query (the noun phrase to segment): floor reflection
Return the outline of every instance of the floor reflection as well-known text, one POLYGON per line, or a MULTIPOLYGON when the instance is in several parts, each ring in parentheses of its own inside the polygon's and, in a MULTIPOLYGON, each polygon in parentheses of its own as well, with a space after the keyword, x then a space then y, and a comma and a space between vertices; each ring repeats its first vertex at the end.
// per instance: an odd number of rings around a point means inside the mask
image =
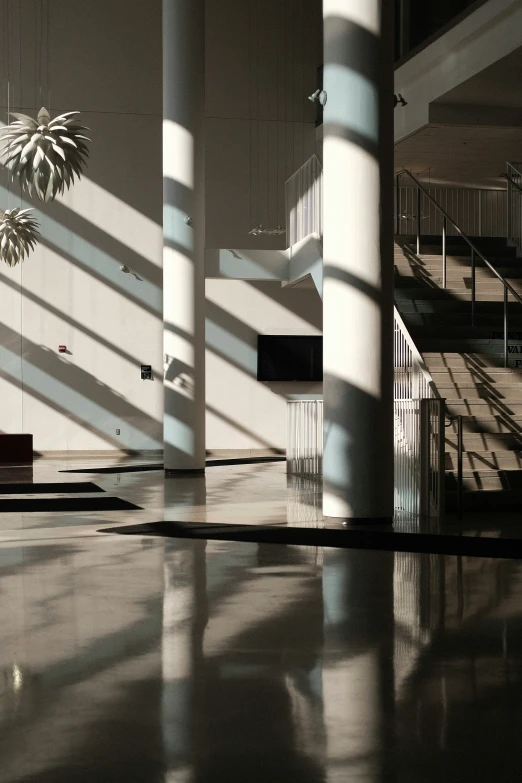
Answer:
POLYGON ((444 779, 466 783, 501 775, 503 780, 518 780, 521 754, 517 725, 522 697, 522 562, 354 550, 335 550, 212 541, 79 537, 62 543, 45 541, 0 548, 0 782, 114 781, 162 783, 338 783, 355 780, 370 783, 439 783, 444 779))

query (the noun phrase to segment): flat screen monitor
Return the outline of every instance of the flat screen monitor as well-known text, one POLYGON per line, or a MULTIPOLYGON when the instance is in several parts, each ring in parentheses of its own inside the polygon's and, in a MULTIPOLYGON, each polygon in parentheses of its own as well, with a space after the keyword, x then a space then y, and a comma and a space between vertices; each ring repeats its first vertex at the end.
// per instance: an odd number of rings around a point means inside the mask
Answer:
POLYGON ((257 380, 274 382, 281 381, 291 381, 320 382, 323 378, 323 351, 322 336, 300 335, 258 335, 258 351, 257 380))

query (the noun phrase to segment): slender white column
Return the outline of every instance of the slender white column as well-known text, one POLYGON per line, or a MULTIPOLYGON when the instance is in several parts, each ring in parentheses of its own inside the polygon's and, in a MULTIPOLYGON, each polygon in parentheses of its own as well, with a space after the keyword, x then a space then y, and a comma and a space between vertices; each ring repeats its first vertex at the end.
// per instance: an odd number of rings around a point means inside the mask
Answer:
POLYGON ((205 330, 204 223, 204 118, 205 0, 163 0, 163 182, 164 204, 163 219, 164 249, 163 253, 165 378, 164 383, 165 406, 164 413, 164 462, 166 471, 203 471, 205 467, 205 330))
POLYGON ((393 0, 324 0, 324 87, 327 97, 324 113, 324 347, 324 516, 348 520, 391 521, 393 510, 393 64, 393 0))

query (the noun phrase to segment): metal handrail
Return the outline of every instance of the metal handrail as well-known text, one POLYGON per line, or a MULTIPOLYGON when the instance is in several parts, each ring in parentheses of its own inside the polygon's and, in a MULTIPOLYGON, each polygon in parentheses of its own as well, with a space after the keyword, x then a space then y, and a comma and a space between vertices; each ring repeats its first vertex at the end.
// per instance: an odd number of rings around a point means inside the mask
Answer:
POLYGON ((475 325, 476 281, 475 256, 479 257, 500 281, 504 287, 504 365, 508 367, 508 292, 512 294, 517 301, 522 305, 522 298, 516 291, 488 260, 445 210, 441 207, 428 191, 409 170, 403 169, 396 174, 396 187, 398 191, 401 174, 406 174, 414 181, 417 187, 417 255, 420 255, 420 193, 422 192, 443 216, 442 242, 443 258, 443 288, 446 288, 446 264, 447 260, 446 245, 446 234, 447 220, 451 223, 457 232, 471 248, 472 252, 471 256, 472 282, 471 316, 472 326, 475 325))
POLYGON ((506 173, 502 173, 500 176, 504 178, 509 182, 522 193, 522 187, 515 182, 512 177, 511 177, 506 173))
POLYGON ((459 415, 454 417, 447 417, 446 427, 450 426, 455 421, 457 425, 457 515, 459 520, 462 519, 463 513, 463 429, 463 415, 459 415))
POLYGON ((396 508, 411 513, 429 516, 443 514, 444 504, 444 447, 443 428, 440 423, 443 418, 444 401, 440 396, 430 373, 396 307, 394 311, 394 388, 395 490, 396 508))
POLYGON ((427 387, 435 398, 439 396, 435 383, 423 358, 416 346, 397 308, 394 305, 394 320, 398 327, 405 341, 412 353, 412 356, 418 365, 418 368, 423 376, 427 387))

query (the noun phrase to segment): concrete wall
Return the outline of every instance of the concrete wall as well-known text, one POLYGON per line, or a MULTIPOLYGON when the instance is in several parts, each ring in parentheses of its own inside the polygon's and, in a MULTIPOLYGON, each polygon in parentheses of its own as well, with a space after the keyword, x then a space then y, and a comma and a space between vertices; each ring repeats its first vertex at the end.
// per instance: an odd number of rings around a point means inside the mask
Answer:
MULTIPOLYGON (((47 101, 50 74, 51 114, 78 109, 91 130, 91 158, 85 177, 66 195, 47 207, 24 197, 24 203, 36 206, 42 230, 41 244, 22 266, 12 269, 0 264, 0 432, 33 432, 36 450, 160 449, 162 442, 162 365, 161 0, 52 0, 48 46, 39 3, 22 0, 9 6, 9 29, 3 24, 0 91, 1 121, 7 120, 7 32, 10 40, 9 72, 11 108, 33 114, 47 101), (140 364, 152 364, 155 382, 140 381, 140 364), (137 271, 143 282, 119 271, 122 263, 137 271), (59 344, 67 346, 67 354, 58 353, 59 344)), ((285 237, 252 239, 247 232, 256 224, 284 224, 284 180, 315 151, 314 108, 306 98, 315 89, 316 69, 321 61, 320 0, 207 0, 207 247, 284 248, 285 237)), ((317 330, 320 326, 320 301, 314 291, 283 291, 278 281, 270 284, 210 280, 207 286, 211 311, 239 333, 239 343, 209 325, 208 380, 208 446, 214 449, 283 447, 285 394, 302 389, 269 389, 254 380, 251 369, 241 368, 242 340, 251 350, 258 332, 317 330)), ((0 174, 0 207, 21 203, 15 181, 8 196, 5 172, 0 174)))
MULTIPOLYGON (((89 0, 52 0, 49 47, 45 39, 46 26, 39 16, 41 5, 23 0, 9 6, 11 107, 34 115, 42 103, 49 104, 47 72, 50 76, 52 114, 80 109, 92 139, 90 163, 84 179, 62 198, 45 207, 34 201, 43 232, 39 246, 23 265, 15 268, 0 266, 0 368, 0 430, 32 432, 37 450, 156 449, 162 446, 161 251, 161 48, 161 3, 144 0, 89 0), (140 363, 152 364, 156 379, 154 383, 140 381, 140 363), (143 283, 119 271, 125 263, 143 277, 143 283), (60 344, 67 345, 67 354, 58 354, 60 344)), ((19 204, 15 181, 10 198, 7 193, 5 173, 0 190, 2 206, 19 204)), ((7 89, 1 94, 2 121, 6 121, 7 89)))
MULTIPOLYGON (((257 265, 260 279, 267 276, 267 266, 276 275, 281 275, 275 255, 260 259, 257 250, 286 248, 286 237, 250 237, 249 230, 260 223, 266 227, 285 226, 284 184, 286 179, 315 152, 315 107, 307 98, 316 88, 316 70, 322 63, 322 8, 320 0, 207 0, 206 121, 207 186, 206 248, 247 248, 255 252, 232 251, 223 261, 228 273, 214 263, 212 254, 208 252, 207 276, 218 278, 225 274, 255 278, 257 265)), ((322 303, 315 290, 282 289, 280 282, 207 279, 207 448, 211 450, 230 449, 285 449, 287 397, 322 393, 322 384, 260 384, 256 379, 258 333, 320 333, 322 326, 322 303)))
POLYGON ((317 69, 322 63, 322 3, 318 0, 207 0, 206 106, 207 120, 207 214, 206 219, 207 247, 285 248, 285 237, 249 237, 248 232, 257 224, 273 227, 285 224, 284 181, 315 152, 315 107, 307 98, 316 89, 317 69), (255 245, 245 244, 249 238, 255 245))
POLYGON ((206 281, 207 311, 206 317, 207 353, 207 448, 211 450, 232 449, 258 450, 263 449, 284 449, 286 441, 286 400, 292 398, 321 396, 323 383, 261 383, 256 380, 257 362, 257 334, 320 334, 322 330, 322 302, 316 290, 282 289, 280 282, 260 282, 216 279, 206 281))

